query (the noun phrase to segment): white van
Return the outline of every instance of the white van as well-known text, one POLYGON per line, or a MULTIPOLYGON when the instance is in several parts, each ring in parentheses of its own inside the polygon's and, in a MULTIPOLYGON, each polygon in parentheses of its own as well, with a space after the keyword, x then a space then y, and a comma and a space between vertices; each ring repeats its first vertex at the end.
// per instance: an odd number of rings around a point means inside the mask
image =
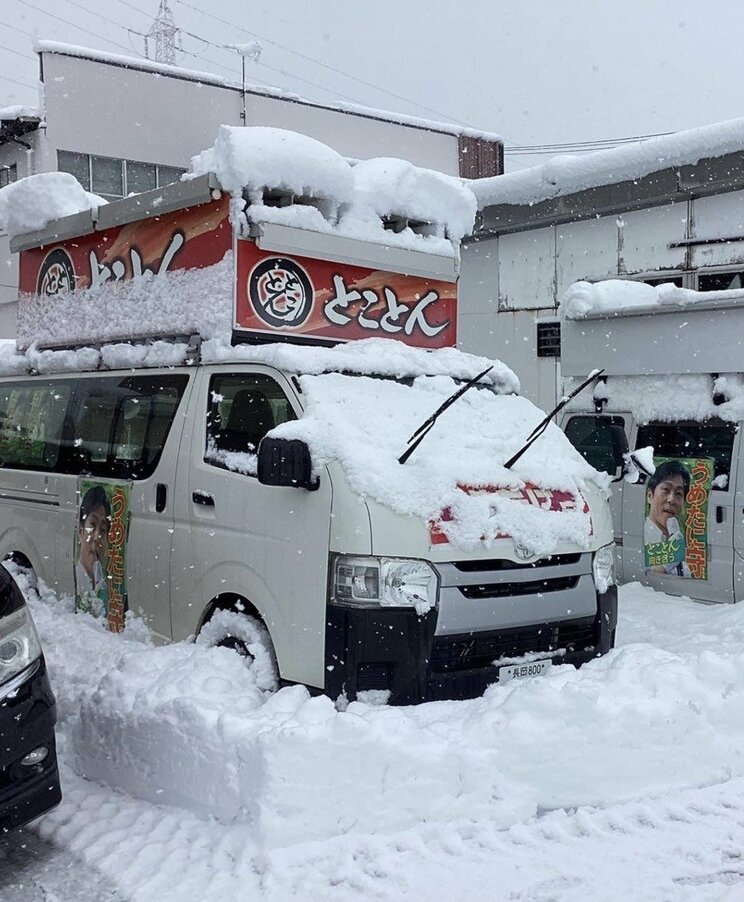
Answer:
POLYGON ((622 279, 596 283, 575 283, 562 302, 562 372, 569 386, 590 359, 605 370, 592 391, 576 398, 563 420, 564 432, 593 467, 618 477, 622 471, 624 451, 654 448, 655 475, 642 474, 635 484, 618 480, 611 496, 620 581, 639 580, 671 594, 688 596, 707 602, 734 602, 744 597, 744 475, 742 437, 744 417, 744 380, 740 338, 744 327, 744 291, 694 292, 667 283, 656 287, 622 279))
POLYGON ((313 230, 326 205, 260 204, 260 188, 252 189, 252 207, 230 199, 213 173, 68 217, 12 242, 20 252, 19 351, 5 356, 0 381, 0 556, 11 556, 117 630, 130 610, 142 615, 160 640, 182 640, 209 625, 211 638, 255 648, 242 627, 257 620, 267 629, 279 677, 336 697, 380 689, 398 703, 477 695, 491 682, 542 674, 555 664, 580 664, 611 649, 618 615, 605 478, 592 469, 533 404, 517 395, 519 381, 503 364, 457 352, 457 258, 444 228, 370 226, 369 213, 341 235, 334 221, 313 230), (226 609, 242 619, 214 616, 226 609))
MULTIPOLYGON (((476 542, 469 552, 442 540, 440 529, 353 490, 353 463, 311 461, 307 444, 296 438, 263 439, 282 425, 297 426, 324 389, 345 393, 349 429, 360 429, 354 415, 371 397, 399 398, 401 417, 410 417, 410 404, 423 422, 438 404, 433 388, 445 376, 344 374, 325 369, 311 376, 286 368, 240 362, 145 370, 5 377, 0 384, 0 551, 31 568, 60 593, 75 594, 76 557, 86 542, 84 498, 93 486, 126 495, 129 520, 121 604, 142 615, 160 639, 178 641, 196 633, 220 608, 257 617, 268 628, 282 681, 299 682, 335 696, 364 690, 389 690, 395 702, 480 694, 490 681, 543 671, 551 662, 579 664, 608 651, 617 625, 615 593, 605 552, 611 542, 611 521, 601 491, 586 481, 581 494, 591 510, 592 533, 583 545, 562 539, 550 555, 537 556, 508 537, 476 542)), ((458 446, 434 433, 421 444, 409 464, 393 462, 414 487, 426 472, 415 461, 467 454, 473 438, 463 435, 458 446)), ((461 399, 462 416, 483 416, 488 404, 499 418, 511 405, 517 408, 517 420, 536 408, 524 399, 502 394, 491 384, 470 391, 485 396, 476 409, 461 399)), ((370 457, 388 454, 387 437, 368 433, 370 457)), ((504 446, 516 451, 530 432, 503 436, 504 446)), ((109 512, 108 545, 113 544, 117 512, 109 512)), ((338 397, 328 397, 329 421, 339 413, 338 397)), ((311 407, 313 427, 324 421, 326 410, 311 407)), ((332 436, 323 436, 314 445, 335 447, 332 436)), ((552 495, 534 488, 542 504, 552 495)), ((389 420, 397 417, 395 408, 381 414, 389 420)), ((573 513, 553 510, 554 519, 573 513)))

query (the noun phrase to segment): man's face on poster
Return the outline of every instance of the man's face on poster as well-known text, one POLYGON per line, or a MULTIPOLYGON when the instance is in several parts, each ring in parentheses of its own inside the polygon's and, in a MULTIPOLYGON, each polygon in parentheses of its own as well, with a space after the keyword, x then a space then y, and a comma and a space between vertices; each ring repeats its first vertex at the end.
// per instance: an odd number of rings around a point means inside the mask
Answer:
POLYGON ((652 521, 664 531, 667 532, 667 523, 669 519, 678 520, 683 511, 685 499, 685 485, 682 475, 672 475, 661 482, 652 490, 647 490, 647 499, 649 506, 649 515, 652 521))
POLYGON ((93 509, 86 517, 80 528, 79 538, 80 542, 80 550, 79 559, 88 576, 93 580, 96 561, 103 563, 106 552, 109 521, 106 510, 101 506, 93 509))

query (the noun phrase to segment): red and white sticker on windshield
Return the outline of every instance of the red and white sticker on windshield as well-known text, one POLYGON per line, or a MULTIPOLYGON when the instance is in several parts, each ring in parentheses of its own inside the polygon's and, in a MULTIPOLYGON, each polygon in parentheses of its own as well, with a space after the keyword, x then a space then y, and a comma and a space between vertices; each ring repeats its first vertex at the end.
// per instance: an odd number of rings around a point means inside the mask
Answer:
MULTIPOLYGON (((580 510, 584 513, 589 513, 588 505, 581 496, 578 497, 567 491, 540 488, 527 483, 524 487, 515 489, 494 487, 482 487, 460 486, 459 488, 468 495, 485 494, 497 495, 506 500, 527 504, 548 511, 560 512, 565 511, 571 512, 580 510)), ((441 524, 453 522, 455 518, 450 508, 445 508, 437 521, 430 521, 429 526, 431 544, 447 544, 449 540, 441 524)), ((509 538, 508 534, 498 533, 490 538, 509 538)))

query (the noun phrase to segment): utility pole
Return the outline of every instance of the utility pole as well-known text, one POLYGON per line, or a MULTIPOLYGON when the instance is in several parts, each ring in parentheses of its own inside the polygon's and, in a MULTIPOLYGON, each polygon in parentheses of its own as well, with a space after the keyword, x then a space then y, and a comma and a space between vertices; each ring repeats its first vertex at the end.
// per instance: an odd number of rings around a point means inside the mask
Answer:
POLYGON ((160 0, 158 12, 156 18, 145 36, 145 54, 148 59, 153 58, 157 62, 172 65, 176 65, 176 51, 182 49, 181 44, 180 31, 175 24, 172 12, 168 5, 168 0, 160 0), (150 56, 150 42, 154 43, 154 57, 150 56))

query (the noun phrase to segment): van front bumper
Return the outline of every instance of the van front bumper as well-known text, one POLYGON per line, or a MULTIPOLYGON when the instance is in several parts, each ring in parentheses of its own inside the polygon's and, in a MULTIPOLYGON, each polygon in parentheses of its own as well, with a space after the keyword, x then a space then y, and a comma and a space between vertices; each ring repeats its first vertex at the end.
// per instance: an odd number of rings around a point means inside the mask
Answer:
POLYGON ((6 695, 0 685, 0 832, 8 831, 31 821, 59 803, 61 798, 54 729, 56 721, 56 702, 48 679, 44 657, 27 670, 27 678, 19 677, 19 685, 6 695), (22 765, 21 760, 31 752, 44 746, 48 750, 45 758, 40 764, 22 765))
POLYGON ((434 700, 474 698, 480 696, 488 686, 499 681, 500 660, 511 663, 514 658, 529 654, 560 664, 579 666, 613 648, 617 619, 617 589, 613 586, 605 593, 597 596, 593 616, 513 627, 436 635, 438 613, 436 608, 419 617, 414 609, 329 606, 327 612, 325 693, 334 699, 344 694, 351 700, 364 690, 388 690, 391 704, 413 704, 434 700))

